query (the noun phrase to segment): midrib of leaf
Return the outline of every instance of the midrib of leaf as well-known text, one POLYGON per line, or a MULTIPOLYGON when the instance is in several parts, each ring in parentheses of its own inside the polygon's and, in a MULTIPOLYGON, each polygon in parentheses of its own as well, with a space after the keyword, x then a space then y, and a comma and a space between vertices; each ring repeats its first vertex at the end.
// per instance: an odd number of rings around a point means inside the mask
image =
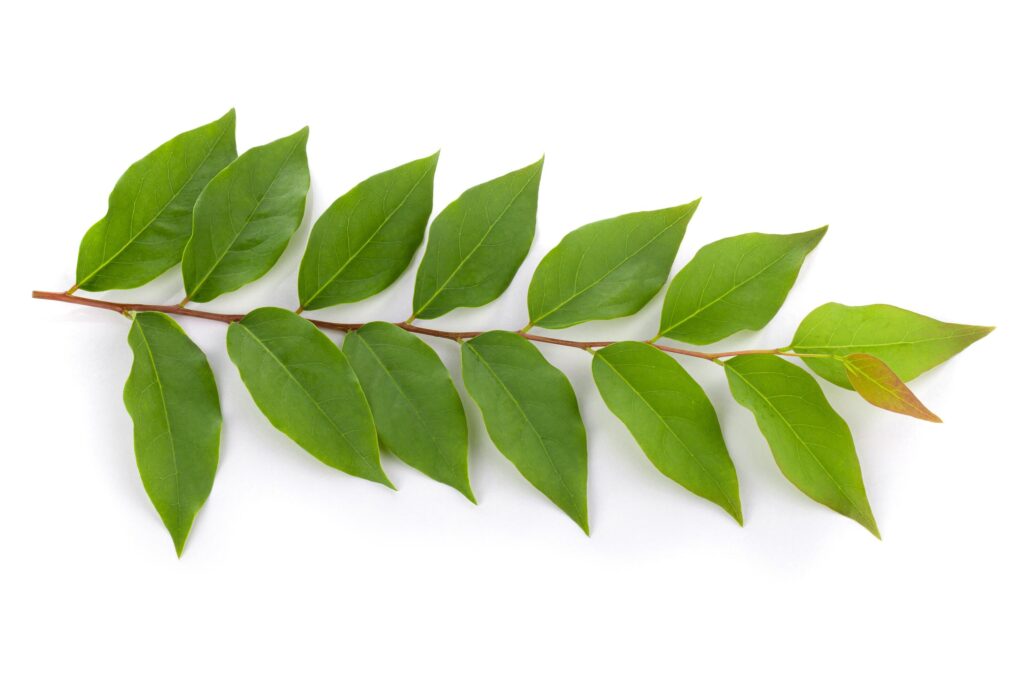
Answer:
MULTIPOLYGON (((137 240, 163 213, 170 204, 174 202, 203 166, 226 134, 224 129, 207 151, 203 158, 185 181, 174 194, 153 216, 138 232, 131 235, 126 243, 109 258, 104 261, 87 276, 75 285, 76 289, 88 283, 97 273, 108 265, 137 240)), ((134 210, 140 190, 137 190, 136 195, 133 200, 133 223, 134 217, 134 210)), ((148 170, 143 180, 148 176, 148 170)))
POLYGON ((393 208, 359 247, 327 280, 308 300, 301 305, 305 306, 314 303, 323 291, 338 278, 341 274, 364 250, 388 223, 391 219, 405 204, 414 191, 418 188, 422 181, 431 171, 427 169, 417 180, 412 187, 402 198, 398 205, 393 208))
POLYGON ((826 475, 843 497, 847 499, 850 504, 863 515, 867 515, 864 519, 873 521, 873 515, 868 511, 863 510, 859 504, 855 502, 824 465, 814 451, 780 410, 754 385, 740 373, 726 364, 725 368, 737 376, 755 393, 761 398, 782 421, 793 434, 819 467, 826 475))
MULTIPOLYGON (((435 450, 440 456, 444 454, 438 443, 435 436, 426 423, 420 410, 419 404, 406 394, 406 392, 390 370, 370 345, 357 333, 354 336, 366 349, 398 390, 405 402, 410 406, 418 421, 424 429, 434 446, 435 450)), ((443 458, 444 461, 451 473, 458 478, 454 463, 450 462, 447 458, 443 458)))
POLYGON ((358 449, 352 444, 347 435, 324 410, 320 403, 313 397, 305 387, 284 363, 264 344, 262 340, 244 325, 235 322, 249 335, 284 371, 289 378, 294 383, 325 418, 332 427, 342 438, 350 448, 356 454, 372 469, 373 463, 358 449))
POLYGON ((549 310, 534 320, 530 321, 531 326, 541 323, 544 319, 560 310, 579 297, 606 279, 610 274, 614 272, 635 256, 644 250, 684 218, 687 214, 683 214, 665 227, 654 236, 646 242, 639 248, 626 256, 618 263, 594 281, 565 300, 554 308, 549 310))
MULTIPOLYGON (((668 328, 659 332, 658 337, 662 337, 668 334, 678 327, 709 308, 762 275, 788 256, 788 254, 784 254, 750 276, 738 283, 735 283, 723 293, 706 304, 701 305, 685 318, 675 323, 668 328)), ((673 313, 676 307, 673 306, 673 313)), ((710 282, 710 275, 708 281, 710 282)))
POLYGON ((577 515, 587 523, 573 493, 569 488, 546 443, 526 413, 519 401, 486 360, 472 345, 465 345, 480 361, 494 379, 515 405, 518 411, 533 432, 545 455, 558 477, 559 482, 565 491, 577 515))
POLYGON ((466 256, 462 258, 445 281, 437 288, 429 299, 413 313, 413 318, 418 317, 443 291, 460 270, 477 251, 514 203, 515 203, 532 181, 540 172, 538 168, 524 183, 493 221, 489 225, 485 232, 466 256))
POLYGON ((734 506, 730 496, 722 488, 717 479, 674 430, 633 384, 610 363, 599 355, 594 356, 599 359, 622 380, 659 420, 668 431, 687 453, 701 468, 708 476, 725 501, 729 511, 734 518, 741 519, 739 511, 734 506))
POLYGON ((250 223, 254 214, 258 211, 266 197, 278 180, 282 171, 289 161, 300 143, 297 140, 276 171, 274 177, 260 196, 256 204, 247 216, 239 230, 236 232, 228 246, 209 269, 197 286, 191 292, 187 292, 188 296, 192 296, 201 290, 210 277, 237 242, 237 241, 250 223))
POLYGON ((180 523, 181 511, 181 501, 180 480, 174 435, 172 428, 164 390, 160 375, 150 343, 143 329, 143 325, 139 323, 137 327, 146 349, 156 381, 170 444, 171 458, 174 469, 175 495, 175 508, 176 530, 180 523))
POLYGON ((836 349, 866 349, 883 348, 896 346, 922 344, 940 341, 946 341, 975 335, 979 332, 975 330, 953 335, 923 339, 894 342, 878 343, 867 343, 861 344, 854 342, 849 342, 844 344, 832 345, 821 345, 809 344, 805 345, 795 344, 792 348, 793 350, 836 349))

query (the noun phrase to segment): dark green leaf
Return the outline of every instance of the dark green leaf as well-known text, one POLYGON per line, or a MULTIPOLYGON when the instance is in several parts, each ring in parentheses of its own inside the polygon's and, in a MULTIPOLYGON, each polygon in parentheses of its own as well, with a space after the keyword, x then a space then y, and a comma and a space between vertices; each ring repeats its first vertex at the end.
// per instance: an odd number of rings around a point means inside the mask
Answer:
POLYGON ((507 288, 528 252, 534 236, 538 193, 543 163, 542 159, 534 164, 469 189, 442 211, 433 222, 423 260, 418 269, 414 294, 414 318, 433 319, 459 307, 478 307, 493 301, 507 288))
POLYGON ((658 338, 665 336, 679 341, 696 344, 709 344, 742 330, 755 330, 764 327, 778 312, 795 281, 806 255, 820 242, 828 227, 824 227, 807 232, 785 235, 750 233, 719 240, 700 249, 694 257, 673 279, 666 296, 658 338))
POLYGON ((940 418, 929 410, 886 364, 876 357, 866 354, 852 354, 841 359, 846 369, 848 379, 855 390, 868 402, 883 409, 932 422, 941 422, 940 418))
POLYGON ((368 178, 333 203, 314 224, 299 273, 299 297, 302 308, 312 310, 343 303, 358 301, 374 295, 393 283, 407 267, 422 240, 432 208, 434 175, 438 153, 368 178))
POLYGON ((496 446, 519 470, 525 478, 571 517, 589 535, 586 492, 587 468, 586 435, 573 389, 565 376, 548 362, 532 344, 516 334, 502 331, 490 331, 467 342, 462 347, 463 377, 467 389, 481 410, 489 435, 496 446))
POLYGON ((620 342, 604 348, 595 354, 592 369, 596 385, 609 408, 627 427, 652 463, 665 475, 694 493, 719 505, 742 524, 742 516, 736 472, 725 444, 716 412, 703 390, 677 362, 650 345, 636 342, 620 342))
POLYGON ((135 358, 124 391, 124 402, 134 424, 134 439, 137 464, 146 491, 171 535, 177 552, 180 556, 196 515, 208 497, 216 474, 222 421, 216 383, 205 355, 173 320, 161 313, 144 312, 135 314, 128 339, 135 358))
POLYGON ((327 465, 362 478, 392 486, 380 464, 376 432, 368 404, 356 377, 341 350, 311 323, 290 311, 268 307, 255 310, 229 327, 227 338, 228 352, 256 404, 274 426, 327 465))
POLYGON ((236 158, 235 135, 235 114, 232 110, 219 120, 176 136, 133 164, 120 178, 110 196, 107 215, 89 229, 82 241, 78 259, 76 288, 92 291, 133 288, 145 284, 179 262, 192 230, 193 207, 201 191, 215 175, 236 158))
POLYGON ((633 213, 588 224, 569 233, 540 263, 530 283, 528 301, 531 325, 554 329, 564 328, 586 321, 627 316, 639 311, 664 285, 689 221, 699 204, 697 200, 688 204, 662 210, 633 213))
POLYGON ((199 302, 206 302, 262 277, 277 261, 301 222, 310 181, 306 152, 308 128, 304 128, 295 134, 247 151, 218 174, 201 193, 196 203, 192 236, 185 249, 182 266, 187 299, 199 302))
POLYGON ((793 484, 812 499, 858 522, 875 535, 880 537, 865 491, 860 467, 851 433, 846 423, 830 406, 817 382, 804 370, 776 356, 768 355, 746 355, 733 358, 724 364, 732 394, 738 402, 752 412, 771 449, 780 470, 793 484))
POLYGON ((448 373, 435 351, 416 336, 390 323, 373 322, 346 336, 343 349, 367 395, 378 433, 384 446, 402 460, 436 480, 451 486, 475 503, 468 476, 468 444, 466 418, 461 401, 448 373))
POLYGON ((989 333, 995 328, 942 322, 910 311, 887 305, 847 306, 836 303, 827 303, 812 311, 801 323, 792 341, 792 349, 800 353, 828 354, 828 358, 804 358, 807 365, 823 378, 845 388, 853 389, 841 360, 831 357, 862 353, 878 357, 905 382, 944 362, 989 333))

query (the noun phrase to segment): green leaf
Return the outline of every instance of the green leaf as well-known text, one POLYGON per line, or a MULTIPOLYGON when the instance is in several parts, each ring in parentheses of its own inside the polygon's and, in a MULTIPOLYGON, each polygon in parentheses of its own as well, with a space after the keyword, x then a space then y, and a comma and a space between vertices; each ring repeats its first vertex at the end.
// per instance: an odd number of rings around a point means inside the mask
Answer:
POLYGON ((372 322, 345 336, 344 351, 367 395, 378 433, 384 446, 403 461, 438 481, 453 487, 475 503, 468 476, 468 443, 466 417, 461 401, 445 367, 435 351, 416 336, 390 323, 372 322))
POLYGON ((176 136, 130 166, 118 181, 110 195, 107 214, 87 231, 79 251, 75 289, 94 291, 134 288, 147 283, 179 262, 192 230, 193 207, 201 191, 215 175, 236 158, 235 135, 235 111, 231 110, 219 120, 176 136))
POLYGON ((677 362, 650 345, 636 342, 620 342, 601 349, 594 356, 592 370, 596 385, 609 408, 627 427, 650 460, 663 474, 692 492, 722 507, 742 525, 742 516, 736 471, 725 444, 716 412, 703 390, 677 362))
POLYGON ((674 277, 666 296, 658 338, 665 337, 693 344, 709 344, 741 331, 762 329, 775 315, 785 300, 796 279, 805 257, 819 242, 827 230, 827 226, 816 230, 788 235, 749 233, 720 240, 702 247, 690 262, 674 277))
POLYGON ((418 269, 414 293, 413 318, 434 319, 458 307, 478 307, 493 301, 507 288, 528 252, 534 236, 538 193, 543 163, 542 159, 536 163, 469 189, 442 211, 433 221, 423 259, 418 269))
MULTIPOLYGON (((887 305, 847 306, 836 303, 827 303, 812 311, 802 322, 796 332, 791 347, 796 352, 843 356, 858 353, 868 354, 879 358, 905 382, 944 362, 989 333, 995 328, 942 322, 910 311, 887 305)), ((852 389, 844 364, 837 358, 804 358, 808 366, 821 377, 844 388, 852 389)))
POLYGON ((210 494, 217 468, 222 419, 216 383, 205 355, 173 320, 161 313, 142 312, 135 314, 128 338, 134 357, 132 368, 124 388, 124 403, 134 423, 134 443, 138 468, 146 491, 173 540, 177 554, 181 554, 196 515, 210 494))
POLYGON ((855 390, 868 402, 883 409, 932 422, 942 422, 940 418, 929 410, 884 362, 873 356, 866 354, 854 354, 842 358, 846 370, 848 379, 855 390))
POLYGON ((518 335, 503 331, 490 331, 464 343, 462 348, 463 378, 468 391, 481 410, 488 433, 496 446, 519 470, 528 481, 564 511, 589 535, 586 497, 587 459, 586 435, 573 389, 565 375, 549 363, 533 345, 518 335))
POLYGON ((229 327, 227 338, 228 353, 255 402, 271 424, 325 464, 350 474, 393 487, 381 467, 376 433, 370 409, 356 376, 339 348, 310 322, 291 312, 278 308, 267 307, 255 310, 229 327))
POLYGON ((308 128, 303 128, 295 134, 247 151, 213 178, 200 195, 195 207, 192 235, 185 249, 182 266, 187 299, 199 302, 206 302, 262 277, 277 261, 301 222, 310 181, 306 152, 308 128))
POLYGON ((365 299, 381 291, 393 283, 407 267, 421 242, 432 210, 434 176, 438 153, 368 178, 333 203, 315 223, 299 271, 299 297, 302 308, 312 310, 365 299))
POLYGON ((753 413, 781 471, 794 485, 812 499, 856 521, 880 538, 866 494, 853 440, 847 424, 830 406, 817 382, 804 370, 773 355, 749 355, 735 357, 723 364, 734 399, 753 413))
POLYGON ((553 329, 561 329, 587 321, 628 316, 640 310, 664 285, 689 221, 699 204, 699 199, 688 204, 661 210, 633 213, 588 224, 569 233, 541 261, 530 283, 528 298, 530 325, 553 329))

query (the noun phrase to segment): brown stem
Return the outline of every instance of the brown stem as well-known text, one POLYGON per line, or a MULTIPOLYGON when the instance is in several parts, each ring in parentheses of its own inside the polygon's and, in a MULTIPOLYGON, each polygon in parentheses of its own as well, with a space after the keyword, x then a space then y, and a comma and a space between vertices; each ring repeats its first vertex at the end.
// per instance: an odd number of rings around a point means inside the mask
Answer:
MULTIPOLYGON (((61 292, 33 291, 32 298, 62 302, 113 311, 122 314, 147 311, 164 313, 177 316, 198 318, 226 323, 231 323, 242 319, 245 315, 208 312, 176 305, 163 305, 114 302, 84 297, 61 292)), ((805 356, 809 354, 788 353, 780 349, 763 349, 717 352, 704 352, 647 342, 652 346, 665 352, 708 360, 744 355, 765 355, 805 356)), ((400 328, 419 335, 461 341, 481 335, 483 331, 469 331, 453 332, 424 327, 407 322, 395 323, 400 328)), ((577 341, 531 334, 521 330, 518 335, 534 342, 591 350, 611 345, 615 341, 577 341)), ((367 323, 340 323, 306 318, 313 324, 322 329, 347 332, 359 329, 367 323)))

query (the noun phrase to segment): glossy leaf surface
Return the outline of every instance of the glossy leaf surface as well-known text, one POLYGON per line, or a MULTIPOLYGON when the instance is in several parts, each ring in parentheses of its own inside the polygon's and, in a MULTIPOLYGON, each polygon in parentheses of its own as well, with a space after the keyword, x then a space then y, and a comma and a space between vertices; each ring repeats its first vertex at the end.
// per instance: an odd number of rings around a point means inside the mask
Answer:
POLYGON ((463 377, 466 388, 481 410, 488 433, 496 446, 519 470, 526 479, 570 516, 589 535, 587 509, 587 456, 586 435, 573 389, 565 375, 549 363, 532 344, 515 333, 491 330, 462 345, 463 377))
POLYGON ((867 354, 852 354, 842 359, 847 373, 847 377, 854 389, 868 402, 881 408, 931 422, 941 422, 940 418, 929 410, 890 368, 882 360, 867 354))
POLYGON ((370 177, 336 200, 315 223, 300 267, 298 284, 301 307, 310 310, 361 300, 376 294, 393 283, 407 267, 423 238, 432 208, 434 175, 439 154, 435 154, 370 177))
POLYGON ((717 415, 705 392, 677 362, 652 346, 636 342, 620 342, 601 349, 594 356, 592 370, 596 385, 609 408, 627 427, 651 462, 666 476, 698 495, 720 506, 742 524, 742 516, 736 471, 725 444, 717 415))
POLYGON ((432 223, 424 256, 417 272, 413 302, 414 317, 426 319, 436 318, 456 308, 482 306, 496 299, 508 286, 528 253, 535 231, 538 193, 543 163, 543 158, 536 163, 469 189, 442 211, 432 223))
POLYGON ((206 302, 262 277, 275 264, 301 223, 310 182, 306 153, 308 127, 295 134, 247 151, 212 179, 196 201, 192 235, 185 249, 182 265, 186 294, 191 301, 206 302))
POLYGON ((78 258, 76 287, 89 291, 135 288, 149 282, 179 262, 192 230, 193 207, 201 191, 215 175, 236 158, 235 135, 235 113, 232 109, 221 119, 176 136, 130 166, 116 184, 109 198, 107 215, 88 230, 82 241, 78 258))
MULTIPOLYGON (((859 353, 868 354, 880 359, 905 382, 942 363, 985 336, 995 328, 942 322, 907 310, 888 305, 847 306, 836 303, 826 303, 808 314, 796 331, 792 344, 793 350, 802 353, 815 353, 842 356, 859 353)), ((804 358, 808 366, 820 376, 842 387, 853 389, 841 359, 829 358, 804 358)))
POLYGON ((338 347, 311 323, 290 311, 268 307, 255 310, 229 327, 227 337, 229 355, 256 404, 273 425, 325 464, 353 475, 391 486, 380 464, 377 437, 369 406, 350 364, 338 347))
POLYGON ((591 320, 608 319, 631 315, 641 309, 664 285, 689 221, 699 204, 698 200, 687 204, 662 210, 633 213, 589 224, 571 232, 541 261, 529 285, 528 302, 531 325, 554 329, 560 329, 591 320))
POLYGON ((757 330, 765 326, 780 309, 795 281, 806 256, 821 240, 828 228, 824 227, 816 230, 789 235, 750 233, 727 238, 704 246, 674 278, 667 292, 658 336, 694 344, 708 344, 743 330, 757 330))
POLYGON ((222 420, 216 383, 205 355, 173 320, 161 313, 143 312, 135 314, 128 338, 134 357, 132 368, 124 389, 124 403, 134 423, 134 441, 137 464, 145 490, 169 532, 180 557, 196 515, 210 494, 218 464, 222 420))
POLYGON ((875 535, 879 534, 867 497, 852 436, 846 423, 831 407, 814 378, 799 367, 772 355, 737 356, 724 364, 734 399, 752 412, 783 474, 799 489, 814 500, 858 522, 875 535))
POLYGON ((466 417, 461 400, 445 367, 435 351, 418 337, 390 323, 372 322, 346 336, 343 348, 367 396, 381 442, 400 459, 436 480, 453 487, 475 503, 468 476, 468 441, 466 417))

